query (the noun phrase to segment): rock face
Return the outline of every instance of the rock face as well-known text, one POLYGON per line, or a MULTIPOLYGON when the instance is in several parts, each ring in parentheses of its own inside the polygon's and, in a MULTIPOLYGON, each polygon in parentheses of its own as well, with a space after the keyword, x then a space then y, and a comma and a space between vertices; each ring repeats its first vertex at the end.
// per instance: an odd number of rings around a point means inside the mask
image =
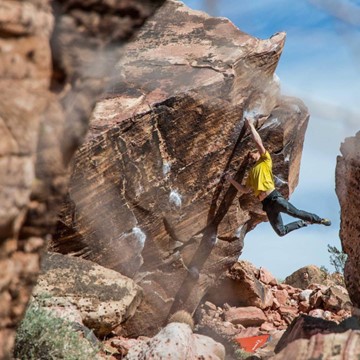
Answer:
POLYGON ((116 0, 112 1, 66 1, 30 0, 24 1, 2 0, 0 4, 0 117, 1 153, 0 232, 0 358, 7 359, 13 344, 14 330, 23 313, 39 270, 39 252, 52 231, 56 220, 56 209, 65 194, 67 181, 66 166, 86 132, 89 117, 98 96, 106 85, 113 60, 111 54, 118 60, 124 43, 155 10, 163 1, 116 0))
POLYGON ((360 246, 359 242, 360 232, 360 221, 359 217, 360 197, 359 193, 360 175, 360 131, 353 137, 347 138, 340 148, 342 156, 338 156, 337 160, 336 175, 336 192, 340 203, 341 211, 341 218, 340 235, 343 250, 348 256, 345 267, 344 275, 346 286, 349 292, 350 298, 354 305, 360 309, 360 270, 359 266, 360 258, 360 246))
POLYGON ((142 299, 142 290, 130 279, 113 270, 107 269, 88 261, 81 259, 59 254, 46 254, 43 258, 41 263, 42 273, 39 277, 37 284, 33 291, 34 297, 41 297, 43 295, 51 295, 50 300, 56 302, 62 299, 67 301, 74 305, 80 311, 84 325, 93 330, 96 335, 102 337, 109 334, 113 329, 132 316, 142 299))
POLYGON ((207 290, 227 267, 236 261, 241 251, 244 234, 265 218, 259 202, 248 194, 235 202, 236 190, 224 183, 223 172, 229 169, 239 181, 243 180, 248 162, 247 153, 254 145, 245 130, 242 118, 244 111, 254 111, 258 116, 257 128, 273 156, 275 174, 285 181, 281 190, 286 195, 292 192, 297 183, 304 134, 308 119, 307 110, 300 100, 280 96, 278 81, 274 72, 284 45, 285 35, 280 33, 267 40, 256 39, 238 30, 229 20, 212 18, 203 13, 191 11, 180 2, 168 1, 152 20, 148 21, 135 42, 126 48, 127 56, 119 61, 111 86, 96 107, 87 141, 78 152, 74 164, 68 198, 63 207, 52 249, 58 252, 76 254, 134 278, 145 291, 145 298, 133 320, 127 322, 127 335, 155 334, 169 315, 182 308, 192 313, 207 290))

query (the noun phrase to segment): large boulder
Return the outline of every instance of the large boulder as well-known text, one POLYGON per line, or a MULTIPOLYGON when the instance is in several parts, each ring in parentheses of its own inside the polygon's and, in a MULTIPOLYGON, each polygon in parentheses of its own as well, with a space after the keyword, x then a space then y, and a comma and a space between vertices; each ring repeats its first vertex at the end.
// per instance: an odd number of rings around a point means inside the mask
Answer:
POLYGON ((340 203, 341 211, 341 216, 340 235, 343 251, 348 255, 345 266, 344 274, 346 286, 351 300, 356 307, 360 309, 360 270, 359 266, 360 260, 360 245, 359 241, 360 235, 360 220, 359 216, 360 200, 359 188, 360 180, 360 131, 353 137, 349 137, 342 143, 340 150, 342 155, 337 157, 336 176, 336 192, 340 203))
POLYGON ((257 39, 240 31, 227 19, 211 17, 203 13, 190 10, 179 1, 168 1, 140 32, 135 42, 126 48, 127 55, 118 62, 111 86, 96 107, 87 140, 77 153, 74 164, 68 198, 63 207, 52 247, 53 251, 76 254, 134 278, 145 291, 145 298, 135 316, 127 324, 126 335, 153 335, 162 327, 169 315, 183 308, 193 313, 204 295, 228 266, 236 262, 243 245, 243 239, 247 231, 266 218, 257 199, 248 194, 236 202, 236 189, 224 183, 223 174, 226 169, 242 182, 248 163, 247 153, 255 146, 244 126, 242 116, 245 111, 254 111, 257 116, 257 127, 267 147, 272 154, 275 174, 284 180, 281 190, 287 197, 297 184, 301 153, 308 117, 307 109, 300 100, 281 96, 275 70, 284 45, 285 33, 279 33, 266 40, 257 39))
POLYGON ((119 59, 123 50, 122 46, 155 10, 162 4, 165 0, 117 0, 113 1, 71 0, 52 1, 46 0, 1 0, 0 6, 0 133, 2 141, 0 148, 1 159, 0 226, 0 309, 0 358, 5 359, 11 356, 15 330, 23 314, 39 270, 40 251, 49 237, 56 222, 57 207, 61 202, 66 191, 68 178, 66 167, 86 132, 89 117, 98 97, 107 83, 114 64, 114 58, 119 59))
POLYGON ((38 279, 38 282, 33 291, 33 296, 41 301, 50 308, 55 308, 55 305, 61 304, 65 302, 72 304, 80 312, 83 324, 94 331, 95 334, 101 337, 107 335, 114 329, 133 315, 143 296, 142 290, 130 279, 112 270, 105 268, 86 260, 64 255, 52 253, 44 255, 41 263, 42 271, 38 279))

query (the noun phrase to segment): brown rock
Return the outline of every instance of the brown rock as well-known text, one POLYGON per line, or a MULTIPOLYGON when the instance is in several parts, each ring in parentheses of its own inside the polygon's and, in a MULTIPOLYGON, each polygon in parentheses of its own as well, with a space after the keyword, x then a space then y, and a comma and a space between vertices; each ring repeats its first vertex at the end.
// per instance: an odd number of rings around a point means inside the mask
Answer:
POLYGON ((274 276, 266 269, 262 267, 260 267, 259 272, 259 279, 262 283, 267 284, 274 286, 278 284, 278 282, 274 276))
POLYGON ((360 131, 353 137, 349 137, 342 143, 340 149, 342 155, 337 157, 336 176, 336 192, 340 203, 341 211, 341 215, 340 236, 343 250, 348 256, 345 266, 344 274, 346 286, 352 303, 358 308, 360 308, 360 271, 359 267, 360 259, 360 245, 358 240, 360 236, 360 220, 358 215, 360 206, 360 197, 358 189, 358 185, 360 181, 360 131))
POLYGON ((224 317, 225 315, 225 320, 230 322, 234 324, 240 324, 246 327, 253 326, 259 326, 266 321, 266 317, 264 313, 261 309, 254 307, 240 307, 238 308, 232 308, 224 313, 224 317))
MULTIPOLYGON (((40 253, 57 220, 58 207, 63 199, 68 179, 66 166, 80 143, 86 131, 89 117, 98 96, 106 85, 108 76, 113 67, 116 56, 103 56, 111 48, 112 54, 122 54, 122 46, 163 1, 116 0, 103 2, 99 9, 97 1, 71 1, 27 0, 23 1, 1 0, 0 5, 0 133, 2 141, 0 147, 1 194, 0 241, 1 261, 6 259, 15 266, 5 268, 10 271, 11 281, 7 282, 8 273, 0 272, 0 283, 6 284, 0 290, 0 298, 4 299, 11 291, 11 317, 3 312, 0 319, 0 359, 8 359, 14 339, 15 328, 22 317, 39 269, 40 253), (23 257, 24 253, 32 253, 31 257, 23 257), (128 16, 128 9, 132 9, 132 17, 128 16), (117 12, 120 3, 123 11, 117 12), (95 69, 103 69, 100 75, 95 69)), ((0 310, 6 305, 1 302, 0 310)))
POLYGON ((279 353, 270 359, 277 360, 293 360, 324 359, 340 360, 347 359, 357 359, 360 355, 360 331, 352 330, 347 330, 349 331, 339 334, 323 334, 319 333, 313 336, 309 339, 299 339, 289 344, 279 353))
POLYGON ((296 271, 292 274, 286 278, 284 282, 289 285, 296 288, 305 289, 311 284, 315 283, 320 284, 325 280, 324 273, 317 266, 313 265, 308 265, 296 271))
POLYGON ((309 301, 311 308, 318 308, 322 307, 323 303, 323 294, 321 290, 316 290, 312 292, 310 296, 309 301))
POLYGON ((298 309, 290 306, 280 306, 278 310, 277 310, 280 314, 283 320, 288 324, 289 324, 296 318, 298 313, 298 309))
POLYGON ((342 309, 347 309, 347 310, 351 309, 352 304, 351 303, 348 293, 346 289, 340 286, 330 286, 324 293, 323 291, 322 299, 324 303, 324 309, 336 312, 342 309))
POLYGON ((274 296, 278 302, 280 306, 287 305, 290 300, 288 292, 284 289, 285 290, 275 290, 273 294, 274 294, 274 296))
MULTIPOLYGON (((227 353, 232 353, 234 344, 233 339, 238 336, 241 336, 244 332, 253 334, 255 328, 249 328, 245 329, 243 325, 237 324, 235 325, 228 321, 224 321, 224 317, 222 314, 222 310, 217 309, 216 311, 204 305, 201 306, 200 310, 197 310, 195 317, 196 317, 197 321, 196 329, 197 333, 209 336, 215 340, 221 343, 225 346, 227 353)), ((256 333, 259 331, 256 327, 256 333)))
POLYGON ((225 301, 232 306, 240 307, 243 306, 255 306, 264 309, 272 306, 274 299, 271 290, 261 282, 257 278, 259 271, 256 267, 249 262, 244 260, 240 260, 233 265, 231 269, 227 272, 226 277, 219 282, 207 295, 207 299, 209 299, 218 305, 222 305, 225 301))
MULTIPOLYGON (((274 171, 287 182, 281 189, 286 197, 292 192, 297 183, 304 134, 308 119, 307 109, 300 101, 280 96, 278 84, 274 77, 274 72, 284 44, 285 34, 279 33, 267 40, 259 40, 240 31, 228 20, 221 18, 212 18, 203 13, 193 12, 178 1, 168 1, 163 9, 144 27, 134 43, 125 48, 126 56, 119 60, 108 91, 97 105, 86 142, 77 153, 71 178, 68 199, 61 212, 57 235, 51 245, 56 252, 76 254, 118 271, 128 276, 137 278, 146 295, 134 318, 126 323, 127 334, 155 334, 170 315, 181 308, 193 313, 208 290, 225 270, 236 261, 242 248, 244 234, 265 218, 260 204, 251 194, 241 198, 241 205, 235 199, 237 190, 222 182, 224 170, 230 170, 240 182, 244 177, 247 164, 247 154, 254 142, 246 135, 242 116, 244 111, 256 109, 260 116, 258 126, 267 148, 273 153, 274 171)), ((271 296, 260 296, 261 307, 271 306, 271 296)))
POLYGON ((299 302, 299 312, 302 312, 307 313, 310 309, 310 305, 308 301, 304 300, 304 301, 299 302))

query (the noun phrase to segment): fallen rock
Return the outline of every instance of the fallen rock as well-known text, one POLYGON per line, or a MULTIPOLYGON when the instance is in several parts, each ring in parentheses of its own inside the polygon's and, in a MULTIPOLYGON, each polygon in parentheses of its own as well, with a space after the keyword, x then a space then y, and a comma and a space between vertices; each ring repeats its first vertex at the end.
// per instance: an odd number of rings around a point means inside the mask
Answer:
POLYGON ((277 290, 277 289, 273 291, 273 294, 279 305, 280 306, 284 306, 289 304, 290 300, 289 294, 288 293, 285 289, 279 290, 277 290))
POLYGON ((298 310, 296 307, 288 306, 280 306, 278 310, 283 320, 285 320, 286 324, 288 324, 288 325, 296 318, 298 314, 298 310))
POLYGON ((259 326, 266 321, 266 317, 264 313, 261 309, 254 307, 240 307, 236 308, 232 308, 226 311, 224 315, 226 321, 228 321, 234 324, 240 324, 246 327, 253 326, 259 326))
POLYGON ((276 278, 266 269, 264 267, 260 267, 259 272, 259 280, 263 283, 265 284, 274 286, 278 284, 278 282, 276 278))
POLYGON ((324 293, 323 291, 322 299, 324 303, 324 309, 329 310, 333 312, 336 312, 342 309, 346 310, 350 310, 352 306, 352 304, 350 300, 349 295, 346 289, 340 286, 330 286, 324 293))
POLYGON ((38 279, 38 282, 33 292, 33 297, 42 299, 44 294, 50 294, 50 298, 45 297, 43 301, 51 308, 55 308, 64 303, 70 303, 76 307, 79 311, 84 325, 93 330, 96 335, 101 337, 107 335, 116 327, 131 317, 142 300, 142 290, 130 279, 112 270, 104 268, 89 261, 59 254, 52 253, 48 253, 43 256, 42 265, 42 272, 38 279))
POLYGON ((188 359, 221 360, 225 360, 225 349, 223 345, 214 341, 214 340, 209 337, 193 333, 189 325, 180 323, 170 323, 152 338, 146 341, 141 341, 130 348, 125 359, 130 360, 164 359, 181 360, 188 359))
MULTIPOLYGON (((224 320, 224 309, 217 307, 209 302, 207 302, 200 306, 195 315, 196 319, 197 319, 196 332, 210 337, 224 345, 227 353, 230 357, 234 350, 234 338, 238 336, 250 336, 257 335, 259 331, 258 328, 245 327, 239 324, 236 325, 228 321, 224 320)), ((231 307, 224 306, 227 310, 231 307)))
POLYGON ((231 268, 215 287, 211 289, 206 297, 210 301, 220 306, 225 303, 237 307, 254 306, 263 309, 270 307, 273 305, 274 298, 269 286, 267 286, 257 278, 260 277, 260 271, 254 265, 247 261, 243 260, 238 260, 231 268))

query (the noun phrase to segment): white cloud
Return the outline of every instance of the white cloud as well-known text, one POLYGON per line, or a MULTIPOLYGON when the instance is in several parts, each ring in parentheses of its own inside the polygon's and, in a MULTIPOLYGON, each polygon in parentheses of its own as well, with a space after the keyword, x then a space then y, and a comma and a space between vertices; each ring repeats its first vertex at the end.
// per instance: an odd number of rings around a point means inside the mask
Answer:
POLYGON ((360 22, 360 8, 356 1, 346 0, 308 0, 310 4, 314 4, 338 19, 350 25, 359 26, 360 22))

